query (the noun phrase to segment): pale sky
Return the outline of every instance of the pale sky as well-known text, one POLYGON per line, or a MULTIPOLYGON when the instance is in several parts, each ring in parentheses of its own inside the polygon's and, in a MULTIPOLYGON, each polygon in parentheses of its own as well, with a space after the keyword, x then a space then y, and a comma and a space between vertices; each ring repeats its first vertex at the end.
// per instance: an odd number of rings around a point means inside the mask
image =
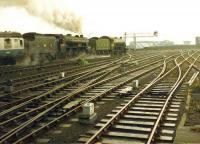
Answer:
MULTIPOLYGON (((147 38, 150 40, 172 40, 180 43, 185 40, 194 41, 195 36, 200 36, 200 0, 31 0, 34 1, 39 1, 35 4, 41 7, 45 7, 47 9, 60 9, 64 10, 65 8, 69 9, 82 18, 82 32, 84 35, 95 36, 107 35, 112 36, 120 36, 124 34, 124 32, 150 33, 156 30, 160 35, 156 38, 147 38)), ((35 31, 45 33, 66 33, 66 31, 59 28, 53 25, 48 23, 40 18, 30 15, 24 8, 8 7, 4 8, 0 7, 0 31, 11 30, 22 32, 22 33, 31 31, 35 31)), ((147 39, 140 39, 143 40, 147 40, 147 39)))

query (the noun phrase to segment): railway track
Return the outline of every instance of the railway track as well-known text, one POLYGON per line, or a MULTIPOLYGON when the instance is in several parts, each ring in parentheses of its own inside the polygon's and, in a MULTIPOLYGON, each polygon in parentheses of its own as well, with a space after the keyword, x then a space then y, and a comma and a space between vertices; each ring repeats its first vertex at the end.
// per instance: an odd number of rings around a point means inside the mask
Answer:
MULTIPOLYGON (((57 69, 54 68, 56 67, 50 67, 53 69, 51 70, 48 69, 41 73, 37 72, 36 74, 29 74, 28 76, 26 75, 22 77, 18 78, 11 79, 10 77, 6 79, 8 79, 12 80, 12 82, 15 88, 16 89, 18 90, 29 86, 37 84, 45 80, 45 79, 49 79, 53 77, 57 77, 61 75, 61 72, 65 72, 65 75, 68 76, 73 73, 77 73, 75 72, 86 70, 90 68, 96 67, 98 66, 107 64, 113 61, 117 61, 116 57, 115 59, 104 60, 99 62, 94 62, 88 65, 84 66, 70 66, 70 67, 67 65, 57 65, 57 69)), ((6 85, 7 81, 3 81, 1 82, 0 83, 0 93, 3 93, 4 86, 6 85)), ((152 56, 148 58, 152 58, 155 56, 152 56)), ((120 60, 119 58, 118 60, 120 60)))
MULTIPOLYGON (((24 81, 20 83, 22 85, 24 85, 28 83, 32 83, 31 84, 28 88, 27 84, 24 89, 22 86, 21 90, 19 87, 17 88, 18 90, 11 93, 5 94, 1 94, 0 97, 1 106, 3 105, 7 105, 9 104, 11 106, 9 103, 16 101, 20 101, 21 97, 26 98, 27 96, 24 97, 23 93, 30 95, 27 92, 31 93, 32 97, 35 95, 34 92, 36 90, 39 88, 39 89, 42 87, 47 87, 46 90, 53 87, 52 85, 58 84, 61 82, 63 82, 71 80, 77 76, 79 76, 85 73, 83 70, 88 70, 95 66, 88 66, 90 67, 84 67, 84 69, 74 70, 73 69, 74 74, 73 72, 70 76, 68 71, 68 75, 64 78, 57 79, 50 82, 43 83, 45 77, 43 77, 40 75, 41 78, 36 78, 38 79, 24 81), (33 81, 37 81, 38 83, 35 84, 33 81), (42 83, 42 84, 40 83, 41 81, 42 83)), ((149 63, 157 58, 161 57, 162 58, 161 56, 150 56, 152 57, 145 58, 141 60, 139 60, 137 61, 141 63, 139 64, 144 64, 148 62, 149 63)), ((128 63, 128 66, 133 66, 136 68, 138 67, 138 65, 134 66, 135 63, 135 62, 133 63, 128 63)), ((8 106, 4 106, 4 107, 5 108, 1 107, 2 111, 3 109, 8 108, 8 106)), ((118 61, 121 61, 119 60, 116 61, 111 63, 115 64, 116 62, 116 65, 118 61)), ((42 94, 42 90, 39 90, 39 94, 41 92, 42 94)), ((100 66, 104 64, 100 64, 99 65, 100 66)), ((97 68, 98 66, 98 65, 96 65, 97 68)), ((12 107, 14 105, 13 103, 12 107)), ((107 63, 103 63, 105 64, 107 63)), ((19 84, 19 82, 17 83, 19 84)), ((15 85, 17 85, 16 83, 15 85)), ((36 94, 38 94, 37 92, 36 94)))
MULTIPOLYGON (((78 65, 78 62, 74 60, 75 61, 65 61, 67 62, 60 61, 56 61, 49 64, 36 65, 32 66, 24 66, 8 65, 0 66, 1 74, 2 76, 3 72, 5 74, 16 72, 18 71, 22 72, 24 71, 26 72, 30 70, 31 71, 35 69, 38 70, 39 68, 39 70, 51 68, 49 69, 54 68, 55 68, 59 65, 63 67, 63 66, 68 65, 66 66, 78 65)), ((95 62, 106 61, 104 60, 109 61, 114 59, 111 57, 107 57, 105 58, 99 58, 91 59, 87 59, 87 61, 92 63, 95 62)))
MULTIPOLYGON (((102 80, 98 82, 101 78, 107 75, 107 73, 89 81, 85 84, 79 88, 75 90, 71 88, 72 92, 65 96, 61 98, 40 107, 41 111, 35 115, 30 119, 26 121, 21 123, 19 121, 20 127, 18 124, 14 129, 8 130, 4 130, 8 127, 5 125, 13 121, 10 121, 6 123, 2 124, 2 132, 5 132, 4 133, 1 137, 1 142, 7 142, 18 143, 19 141, 23 141, 27 139, 29 137, 31 137, 36 134, 49 127, 62 119, 71 115, 72 114, 77 112, 85 102, 87 102, 88 100, 84 99, 83 99, 78 103, 67 109, 63 110, 63 106, 65 106, 70 100, 76 96, 76 97, 81 94, 85 93, 85 92, 93 89, 99 85, 105 84, 110 81, 118 79, 122 77, 126 82, 128 78, 129 82, 131 80, 146 74, 162 66, 161 61, 161 60, 154 63, 143 66, 140 68, 131 70, 123 74, 120 74, 107 79, 102 80), (40 123, 41 124, 44 119, 47 120, 48 118, 52 120, 46 122, 43 126, 37 127, 40 123), (51 119, 49 114, 55 112, 59 115, 54 115, 52 116, 57 116, 52 119, 51 119), (35 130, 30 130, 28 127, 35 125, 35 123, 37 123, 35 130), (24 129, 27 129, 27 127, 29 132, 21 133, 24 129), (20 135, 24 135, 20 140, 18 136, 17 136, 20 132, 20 135), (132 72, 136 72, 135 75, 131 75, 131 79, 129 74, 134 73, 132 72), (124 76, 128 76, 125 79, 124 76), (148 67, 148 69, 144 68, 148 67)), ((113 85, 101 93, 94 97, 90 98, 89 99, 89 101, 93 101, 99 97, 104 96, 104 95, 121 86, 123 84, 115 86, 113 85)), ((25 116, 29 117, 32 113, 29 109, 28 113, 24 113, 21 115, 17 117, 12 117, 16 124, 19 119, 19 117, 21 118, 25 116)), ((6 114, 10 114, 14 111, 10 109, 6 114)), ((38 109, 34 109, 34 112, 39 110, 38 109)), ((61 91, 59 88, 56 92, 61 91)), ((23 106, 19 107, 24 109, 24 107, 23 106)), ((5 117, 5 112, 3 112, 4 114, 3 116, 5 117)), ((49 94, 47 96, 51 97, 49 94)), ((112 70, 109 71, 112 72, 112 70)))
MULTIPOLYGON (((3 77, 8 77, 13 79, 17 77, 21 77, 25 75, 28 75, 36 73, 42 73, 50 71, 53 69, 58 69, 69 68, 70 65, 71 69, 75 68, 80 67, 77 61, 61 62, 57 61, 59 62, 54 62, 51 64, 40 65, 32 66, 14 66, 10 65, 6 66, 0 66, 0 76, 4 76, 0 78, 3 79, 5 78, 3 77)), ((88 59, 88 62, 92 64, 93 62, 93 64, 101 62, 105 62, 106 61, 108 62, 113 61, 118 59, 120 58, 107 57, 105 58, 100 58, 92 59, 88 59)), ((146 55, 148 56, 155 55, 155 53, 150 53, 146 55)), ((135 59, 137 60, 139 58, 136 54, 135 59)))
MULTIPOLYGON (((150 94, 154 90, 162 89, 164 86, 166 91, 172 90, 172 86, 175 86, 174 80, 178 83, 181 78, 176 75, 171 80, 170 78, 171 83, 168 81, 165 83, 164 81, 159 88, 159 82, 164 80, 164 75, 170 77, 171 75, 164 71, 167 67, 171 68, 172 66, 176 67, 171 69, 180 73, 186 73, 177 69, 179 64, 180 68, 185 61, 193 67, 194 65, 194 61, 197 61, 197 57, 194 59, 190 59, 190 55, 184 56, 187 54, 182 54, 184 55, 177 57, 175 65, 172 61, 172 59, 175 55, 166 58, 165 62, 163 64, 163 57, 147 57, 142 60, 140 59, 132 59, 132 62, 127 60, 125 64, 131 67, 127 71, 120 74, 116 71, 120 68, 119 64, 103 66, 98 69, 94 68, 92 71, 91 69, 84 73, 84 72, 79 75, 73 77, 70 81, 66 81, 65 84, 60 84, 56 82, 51 82, 55 85, 46 85, 46 87, 41 86, 40 88, 38 87, 35 92, 42 91, 42 93, 38 95, 31 96, 27 99, 25 98, 17 102, 16 101, 6 106, 1 106, 2 110, 0 114, 0 143, 16 143, 27 142, 31 141, 42 132, 60 123, 65 119, 68 119, 75 114, 79 112, 84 104, 88 102, 101 101, 101 99, 107 98, 108 94, 113 93, 112 97, 115 98, 118 91, 125 86, 130 84, 133 80, 154 72, 158 73, 158 72, 163 65, 164 67, 159 77, 150 84, 154 85, 147 90, 150 94), (141 65, 133 67, 137 63, 141 64, 141 65), (169 82, 171 85, 171 89, 169 90, 169 82), (149 60, 149 63, 146 61, 149 60), (152 91, 149 90, 151 88, 152 91)), ((122 109, 133 97, 128 98, 120 105, 116 111, 107 116, 109 120, 109 118, 113 118, 118 111, 122 109)), ((91 143, 89 141, 93 134, 95 135, 98 130, 94 130, 80 139, 79 138, 79 142, 86 142, 91 143)), ((99 141, 103 137, 108 137, 105 133, 98 136, 98 138, 94 141, 99 141)), ((106 122, 102 122, 102 128, 106 122)), ((110 126, 106 130, 110 131, 110 126)), ((101 126, 97 126, 98 129, 101 126)), ((121 137, 119 135, 118 139, 121 137)), ((140 130, 136 130, 137 132, 140 130)))
MULTIPOLYGON (((77 66, 69 68, 65 68, 65 67, 61 69, 48 72, 32 75, 19 78, 15 79, 12 79, 12 82, 15 88, 15 89, 19 90, 21 88, 28 87, 30 85, 34 85, 39 83, 45 80, 46 79, 54 77, 59 77, 61 74, 61 72, 65 72, 66 76, 69 76, 71 74, 78 73, 76 72, 87 70, 92 68, 95 67, 108 64, 111 61, 105 61, 98 63, 94 63, 87 66, 77 66)), ((138 60, 137 63, 139 62, 146 61, 144 60, 155 58, 159 56, 160 55, 156 55, 156 56, 147 57, 142 59, 143 60, 138 60)), ((0 83, 0 91, 3 91, 4 87, 4 86, 6 83, 6 81, 0 83)), ((116 62, 121 60, 119 59, 120 60, 116 60, 116 62)))
POLYGON ((180 92, 180 87, 186 79, 192 68, 195 64, 199 56, 198 56, 192 61, 188 67, 185 67, 185 62, 191 57, 185 58, 180 56, 175 59, 175 66, 167 68, 166 62, 164 65, 163 69, 157 77, 138 93, 136 95, 132 95, 119 106, 114 109, 111 114, 108 114, 106 118, 101 120, 96 126, 96 129, 90 131, 85 135, 80 138, 77 143, 85 143, 89 144, 98 142, 103 143, 113 143, 117 144, 128 143, 149 143, 147 144, 158 142, 172 143, 174 136, 179 114, 180 106, 183 99, 182 94, 183 96, 184 86, 180 92))
MULTIPOLYGON (((107 59, 99 61, 91 61, 92 63, 85 66, 81 66, 77 64, 72 65, 72 66, 67 63, 61 63, 55 64, 44 66, 35 66, 30 68, 24 67, 20 67, 22 68, 18 70, 19 69, 13 70, 11 67, 12 71, 11 72, 16 72, 15 73, 18 71, 21 73, 23 70, 24 69, 26 70, 27 69, 34 72, 34 68, 36 70, 35 72, 36 74, 26 72, 26 74, 21 74, 20 78, 12 78, 13 83, 18 83, 24 80, 35 78, 43 76, 53 75, 54 74, 58 74, 59 72, 68 71, 74 71, 83 68, 83 69, 87 67, 91 67, 100 64, 104 64, 109 63, 113 61, 119 60, 119 58, 111 58, 107 59), (41 71, 38 71, 39 70, 41 71)), ((9 70, 3 70, 7 73, 11 73, 10 72, 9 70)), ((1 85, 5 83, 6 83, 6 81, 2 81, 0 84, 1 85)), ((135 58, 135 60, 139 60, 141 58, 137 57, 139 58, 135 58)), ((155 56, 156 57, 155 53, 154 55, 151 55, 151 57, 155 56)), ((150 57, 149 55, 148 57, 150 57)), ((10 77, 9 79, 11 79, 10 77)))
POLYGON ((78 71, 78 72, 71 75, 67 76, 63 78, 57 79, 49 82, 43 83, 29 87, 23 89, 7 94, 1 95, 0 98, 2 103, 1 106, 1 110, 6 109, 15 105, 26 101, 32 98, 34 98, 38 95, 46 95, 43 93, 47 93, 50 94, 47 92, 52 90, 50 89, 57 89, 74 84, 78 83, 80 81, 84 81, 85 78, 83 77, 94 77, 95 73, 101 70, 107 69, 110 67, 114 67, 118 65, 114 62, 106 65, 103 65, 96 68, 92 68, 92 69, 81 72, 78 71), (60 87, 57 85, 61 85, 60 87))
MULTIPOLYGON (((34 77, 34 74, 37 78, 37 75, 45 75, 45 73, 48 74, 49 72, 53 74, 54 73, 56 73, 60 71, 68 71, 77 69, 87 67, 83 65, 79 65, 79 63, 77 62, 68 62, 70 63, 64 62, 58 62, 60 63, 56 63, 45 65, 30 66, 26 67, 18 66, 9 66, 11 67, 7 70, 8 69, 2 69, 1 74, 0 72, 1 78, 3 80, 12 79, 15 81, 20 81, 20 79, 25 79, 30 77, 34 77)), ((110 61, 114 61, 120 58, 105 58, 107 59, 96 60, 98 61, 91 60, 89 64, 87 66, 91 65, 91 66, 96 64, 105 63, 107 62, 108 64, 110 61)), ((2 84, 5 82, 3 81, 1 81, 1 85, 2 84)))
MULTIPOLYGON (((110 63, 112 62, 106 61, 104 62, 95 63, 85 66, 77 66, 69 68, 64 68, 47 72, 36 74, 23 77, 14 79, 12 79, 12 83, 15 88, 15 89, 19 90, 30 86, 33 85, 35 85, 45 81, 46 80, 48 80, 50 78, 56 77, 54 78, 57 79, 61 76, 61 72, 64 72, 65 74, 65 76, 69 76, 79 72, 79 73, 95 67, 105 65, 110 63)), ((0 83, 0 89, 2 92, 3 94, 3 90, 6 83, 6 81, 4 81, 0 83)), ((116 62, 121 60, 117 60, 113 62, 116 62)))
MULTIPOLYGON (((47 84, 42 84, 34 86, 35 87, 26 88, 25 90, 23 89, 21 92, 20 90, 16 92, 13 93, 0 96, 1 101, 2 99, 1 111, 8 108, 26 101, 27 100, 29 100, 31 98, 36 97, 37 94, 43 93, 53 88, 55 84, 58 85, 59 83, 59 82, 57 79, 56 81, 45 83, 47 84), (23 96, 22 93, 24 91, 28 89, 29 90, 30 88, 31 92, 30 96, 27 96, 29 94, 26 92, 26 96, 23 96), (19 94, 19 96, 16 95, 19 94), (4 101, 4 106, 3 104, 4 101)), ((71 80, 72 78, 75 78, 75 76, 82 76, 80 75, 85 74, 88 72, 84 73, 86 72, 82 72, 71 76, 66 77, 65 79, 62 79, 59 81, 63 82, 71 80), (71 79, 69 79, 70 77, 71 79)), ((109 67, 112 65, 109 65, 105 67, 109 67)), ((129 65, 129 66, 133 64, 132 63, 130 64, 129 65)), ((92 71, 90 71, 89 76, 91 72, 92 71)), ((93 70, 92 74, 94 72, 93 70)), ((150 61, 148 62, 151 63, 150 61)), ((113 75, 114 71, 112 74, 113 75)), ((151 59, 147 59, 149 60, 151 59)))

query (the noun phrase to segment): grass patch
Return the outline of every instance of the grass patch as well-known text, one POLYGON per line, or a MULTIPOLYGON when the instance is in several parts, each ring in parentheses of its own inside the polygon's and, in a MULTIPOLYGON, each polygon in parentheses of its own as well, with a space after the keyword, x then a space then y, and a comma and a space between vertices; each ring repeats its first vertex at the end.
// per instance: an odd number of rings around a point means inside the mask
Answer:
POLYGON ((88 65, 90 63, 85 59, 81 58, 80 57, 77 61, 79 65, 88 65))

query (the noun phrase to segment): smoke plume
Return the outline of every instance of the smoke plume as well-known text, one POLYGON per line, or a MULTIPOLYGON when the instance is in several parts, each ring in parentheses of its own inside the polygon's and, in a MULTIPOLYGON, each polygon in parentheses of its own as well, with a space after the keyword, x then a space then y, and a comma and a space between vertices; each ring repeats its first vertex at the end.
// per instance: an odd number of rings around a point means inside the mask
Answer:
POLYGON ((62 5, 62 1, 58 0, 0 0, 0 6, 5 7, 18 7, 25 8, 28 13, 34 16, 42 18, 42 19, 51 24, 53 24, 58 27, 64 29, 68 31, 76 32, 80 33, 81 31, 81 18, 79 17, 74 13, 70 10, 65 7, 59 7, 62 5))

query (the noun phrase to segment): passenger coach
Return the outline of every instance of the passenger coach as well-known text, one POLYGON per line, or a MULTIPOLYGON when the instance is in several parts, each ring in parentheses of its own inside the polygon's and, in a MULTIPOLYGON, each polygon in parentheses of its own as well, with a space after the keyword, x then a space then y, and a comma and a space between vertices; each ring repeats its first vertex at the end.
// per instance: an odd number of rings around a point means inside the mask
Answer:
POLYGON ((24 40, 21 34, 20 33, 12 32, 0 32, 0 63, 9 64, 15 64, 16 60, 22 58, 24 54, 24 40))

